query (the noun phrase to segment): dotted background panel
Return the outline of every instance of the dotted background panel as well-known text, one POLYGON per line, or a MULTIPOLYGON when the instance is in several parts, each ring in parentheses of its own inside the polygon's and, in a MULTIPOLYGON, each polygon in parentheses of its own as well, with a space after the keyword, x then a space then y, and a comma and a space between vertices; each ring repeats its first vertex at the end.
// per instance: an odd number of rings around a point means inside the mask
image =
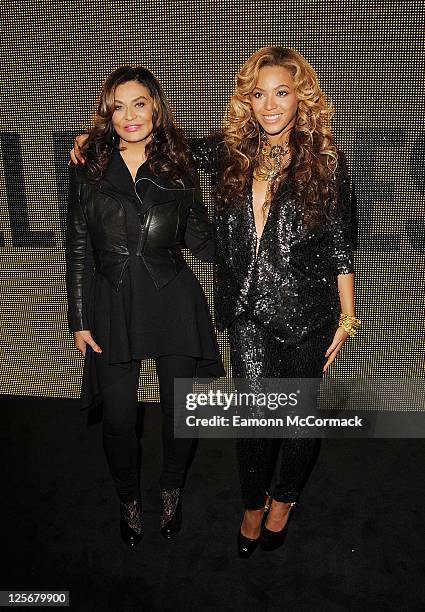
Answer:
MULTIPOLYGON (((424 353, 423 327, 424 301, 424 212, 423 39, 420 3, 408 0, 404 2, 341 0, 188 2, 138 1, 109 2, 104 0, 52 2, 1 2, 0 96, 0 360, 0 393, 9 394, 78 397, 83 363, 67 330, 63 240, 67 186, 67 159, 74 135, 87 129, 102 82, 119 64, 146 65, 157 75, 171 101, 179 124, 193 137, 207 134, 220 126, 237 70, 256 48, 275 44, 297 48, 317 70, 322 86, 336 107, 334 127, 337 143, 347 154, 353 181, 357 214, 356 284, 358 315, 364 323, 356 341, 348 341, 330 373, 334 377, 423 377, 424 353)), ((141 375, 140 400, 157 400, 157 388, 153 362, 145 361, 141 375)), ((212 308, 212 269, 187 257, 199 278, 212 308)), ((227 336, 219 333, 219 342, 229 373, 227 336)), ((210 207, 208 176, 201 176, 205 200, 210 207)))

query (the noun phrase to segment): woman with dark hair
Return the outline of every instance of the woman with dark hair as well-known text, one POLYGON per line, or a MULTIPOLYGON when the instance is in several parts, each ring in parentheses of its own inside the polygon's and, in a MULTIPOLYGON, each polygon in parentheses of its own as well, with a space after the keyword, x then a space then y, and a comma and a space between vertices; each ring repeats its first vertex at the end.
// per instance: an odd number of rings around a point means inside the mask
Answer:
POLYGON ((103 441, 105 453, 120 501, 120 527, 123 540, 130 546, 136 545, 142 537, 141 505, 138 478, 138 441, 135 432, 140 361, 147 358, 155 359, 159 384, 162 415, 163 464, 160 483, 162 504, 161 534, 168 539, 180 530, 182 521, 181 493, 192 440, 174 437, 174 378, 220 377, 224 372, 206 300, 200 285, 183 258, 181 247, 186 246, 200 259, 210 261, 214 255, 212 232, 201 197, 199 184, 185 139, 175 125, 168 102, 157 79, 146 68, 125 66, 113 71, 103 86, 94 123, 83 146, 85 166, 71 166, 66 241, 68 320, 77 347, 85 357, 81 397, 83 409, 97 401, 103 402, 103 441))

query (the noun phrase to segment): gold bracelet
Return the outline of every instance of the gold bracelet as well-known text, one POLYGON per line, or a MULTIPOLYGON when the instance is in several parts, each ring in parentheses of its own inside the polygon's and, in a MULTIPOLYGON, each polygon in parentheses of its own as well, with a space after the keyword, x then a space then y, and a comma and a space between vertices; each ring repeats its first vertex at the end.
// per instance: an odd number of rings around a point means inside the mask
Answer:
POLYGON ((361 325, 361 321, 354 316, 346 315, 348 314, 341 313, 339 320, 339 327, 341 327, 348 333, 350 337, 354 337, 357 333, 358 329, 361 325))

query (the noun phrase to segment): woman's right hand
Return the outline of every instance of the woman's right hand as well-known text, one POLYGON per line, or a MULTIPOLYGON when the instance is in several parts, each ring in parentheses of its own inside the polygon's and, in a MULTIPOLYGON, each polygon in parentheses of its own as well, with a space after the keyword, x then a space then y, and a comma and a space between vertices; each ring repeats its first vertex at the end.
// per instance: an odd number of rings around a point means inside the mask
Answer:
POLYGON ((83 135, 76 136, 74 140, 74 146, 70 153, 70 158, 72 162, 77 165, 85 163, 85 159, 81 152, 81 148, 84 143, 88 137, 88 134, 81 134, 83 135))
POLYGON ((84 357, 86 353, 87 344, 88 345, 97 353, 102 353, 102 349, 98 346, 92 337, 90 330, 83 330, 74 332, 74 343, 77 349, 81 352, 84 357))

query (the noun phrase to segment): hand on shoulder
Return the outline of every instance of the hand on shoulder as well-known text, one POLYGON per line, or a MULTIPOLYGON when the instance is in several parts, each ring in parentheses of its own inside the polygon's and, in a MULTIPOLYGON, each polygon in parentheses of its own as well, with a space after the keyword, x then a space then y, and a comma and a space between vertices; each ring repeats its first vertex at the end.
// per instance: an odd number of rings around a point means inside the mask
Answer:
POLYGON ((70 162, 76 165, 85 163, 85 159, 83 154, 81 150, 84 144, 88 137, 88 134, 83 134, 75 137, 74 141, 74 145, 70 152, 70 162))

